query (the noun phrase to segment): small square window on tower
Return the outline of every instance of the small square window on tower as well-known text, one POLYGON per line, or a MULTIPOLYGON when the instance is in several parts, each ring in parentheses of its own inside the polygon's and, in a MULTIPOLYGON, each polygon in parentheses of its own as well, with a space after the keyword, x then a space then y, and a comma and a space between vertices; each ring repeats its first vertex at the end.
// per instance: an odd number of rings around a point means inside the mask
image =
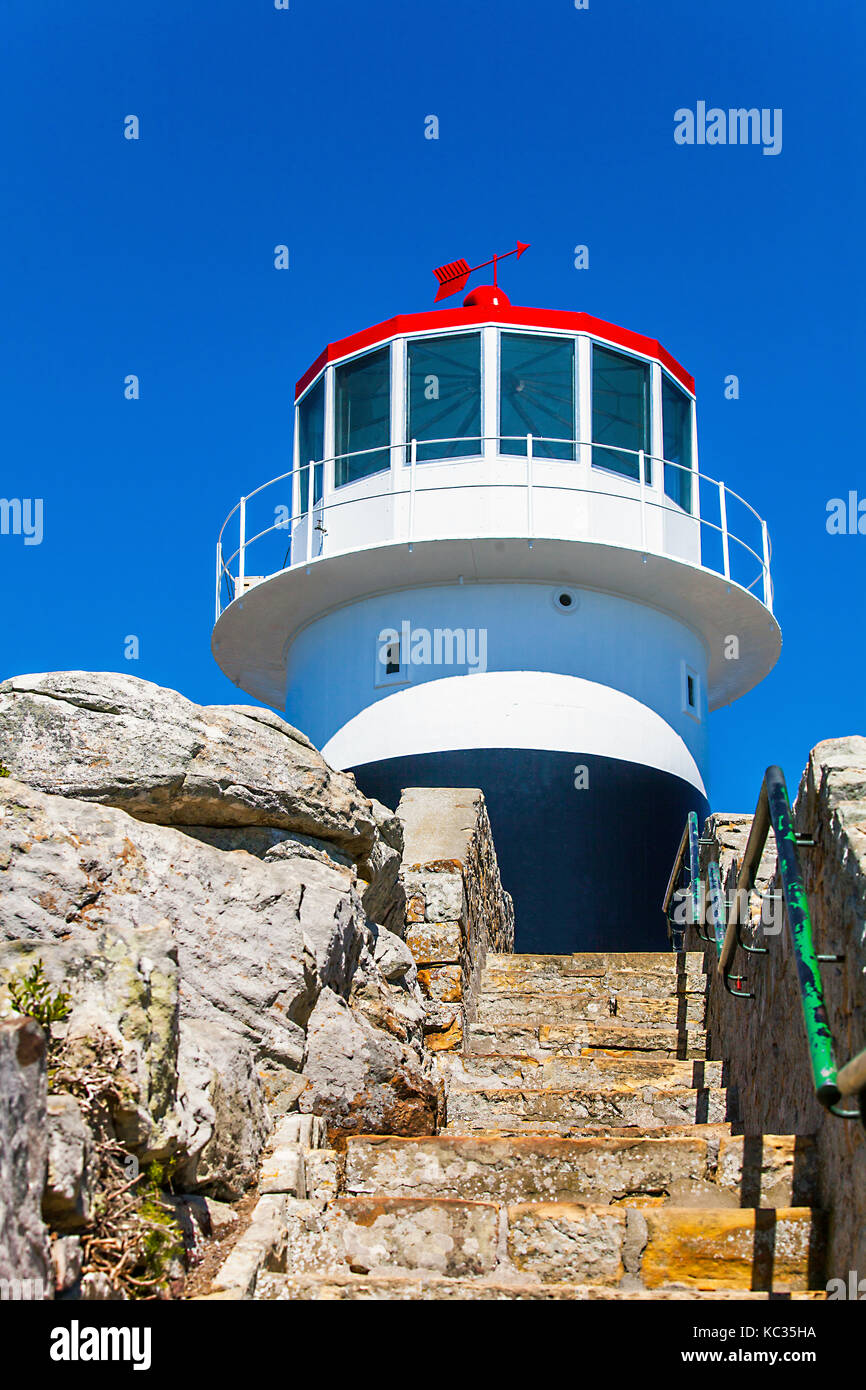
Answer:
POLYGON ((701 692, 700 677, 695 670, 683 662, 681 667, 682 675, 682 708, 684 713, 699 721, 701 717, 701 692))
POLYGON ((377 635, 375 653, 374 682, 375 687, 406 684, 408 680, 408 664, 406 660, 400 633, 394 628, 383 630, 377 635))

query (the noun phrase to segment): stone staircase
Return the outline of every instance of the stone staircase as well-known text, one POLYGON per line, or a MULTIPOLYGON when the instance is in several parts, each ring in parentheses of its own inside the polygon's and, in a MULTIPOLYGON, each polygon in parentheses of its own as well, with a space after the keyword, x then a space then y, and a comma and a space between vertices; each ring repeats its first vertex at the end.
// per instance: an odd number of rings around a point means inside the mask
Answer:
POLYGON ((448 1089, 448 1125, 436 1138, 350 1137, 340 1163, 337 1193, 329 1200, 291 1200, 281 1262, 287 1272, 260 1274, 255 1296, 268 1299, 691 1299, 823 1297, 825 1217, 816 1207, 815 1149, 809 1137, 738 1135, 734 1097, 726 1088, 722 1063, 706 1060, 704 967, 701 953, 602 953, 565 956, 488 955, 463 1052, 439 1054, 448 1089))

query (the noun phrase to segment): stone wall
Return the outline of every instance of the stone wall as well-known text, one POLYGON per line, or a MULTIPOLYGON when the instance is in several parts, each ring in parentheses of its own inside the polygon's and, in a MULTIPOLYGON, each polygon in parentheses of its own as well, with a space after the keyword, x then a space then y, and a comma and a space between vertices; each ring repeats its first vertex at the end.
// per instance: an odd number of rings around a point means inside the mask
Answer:
MULTIPOLYGON (((799 992, 787 920, 782 913, 777 935, 757 925, 743 935, 748 941, 769 946, 769 956, 736 955, 733 968, 746 976, 745 988, 754 992, 754 1000, 737 1000, 726 993, 717 974, 715 949, 706 947, 710 982, 708 1001, 708 1056, 730 1062, 730 1079, 737 1089, 746 1134, 792 1132, 817 1135, 821 1203, 831 1214, 828 1277, 846 1277, 851 1269, 866 1277, 866 1136, 860 1124, 831 1116, 815 1101, 799 992)), ((794 809, 796 831, 818 842, 800 850, 817 953, 845 956, 840 963, 823 963, 821 968, 831 1030, 839 1067, 866 1046, 866 737, 823 741, 812 752, 801 781, 794 809)), ((703 871, 711 858, 719 861, 722 883, 732 887, 749 831, 751 816, 716 815, 709 819, 704 834, 712 843, 703 850, 703 871)), ((759 889, 775 888, 775 854, 771 831, 758 882, 759 889)), ((755 894, 750 908, 754 923, 760 920, 760 896, 755 894)), ((688 947, 697 949, 702 944, 690 933, 688 947)))
POLYGON ((465 1023, 473 1021, 476 993, 487 950, 511 952, 514 946, 514 918, 511 898, 502 888, 489 819, 482 791, 471 788, 411 788, 404 791, 397 812, 404 828, 403 882, 407 901, 406 941, 418 967, 419 982, 426 999, 425 1041, 432 1050, 448 1050, 461 1045, 465 1023))

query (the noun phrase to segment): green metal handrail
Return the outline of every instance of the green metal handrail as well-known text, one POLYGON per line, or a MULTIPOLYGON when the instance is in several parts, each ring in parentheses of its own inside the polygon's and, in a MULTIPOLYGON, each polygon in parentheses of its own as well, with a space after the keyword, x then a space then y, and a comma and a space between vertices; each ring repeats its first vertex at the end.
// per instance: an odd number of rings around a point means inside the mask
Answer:
POLYGON ((699 932, 701 886, 699 872, 700 844, 699 840, 697 814, 690 811, 675 857, 662 904, 662 910, 667 922, 669 939, 675 947, 674 931, 685 932, 687 925, 694 925, 699 932), (675 926, 671 916, 673 900, 678 891, 682 891, 686 887, 691 899, 690 910, 682 926, 675 926), (689 881, 687 885, 681 885, 679 881, 684 871, 688 871, 689 881))
POLYGON ((856 1097, 858 1101, 860 1117, 865 1129, 866 1127, 866 1049, 856 1056, 839 1071, 836 1084, 842 1096, 847 1097, 856 1097))
MULTIPOLYGON (((742 890, 751 891, 771 827, 776 841, 778 867, 794 953, 808 1048, 816 1097, 827 1110, 844 1119, 866 1118, 866 1052, 851 1061, 841 1074, 837 1071, 818 958, 814 945, 809 907, 797 846, 814 842, 796 834, 784 773, 773 764, 766 771, 738 877, 734 911, 725 932, 718 959, 717 971, 728 989, 728 971, 738 946, 745 946, 740 937, 740 904, 742 890), (858 1111, 844 1111, 837 1108, 842 1096, 857 1093, 860 1098, 858 1111)), ((765 953, 767 948, 744 948, 765 953)), ((738 997, 754 997, 736 991, 738 997)))
MULTIPOLYGON (((726 928, 725 901, 717 863, 713 862, 708 865, 706 902, 703 881, 700 874, 700 848, 708 842, 699 837, 697 814, 690 811, 677 851, 662 904, 662 909, 667 921, 669 938, 676 947, 673 937, 674 932, 692 925, 701 942, 715 945, 717 955, 721 954, 726 928), (689 908, 682 928, 675 926, 671 916, 674 896, 685 891, 689 896, 689 908), (701 929, 703 922, 712 927, 713 935, 706 935, 701 929), (689 881, 683 886, 678 882, 685 872, 689 881)), ((726 988, 736 997, 750 997, 740 990, 742 976, 725 976, 726 988), (730 979, 735 981, 737 988, 730 991, 730 979)))

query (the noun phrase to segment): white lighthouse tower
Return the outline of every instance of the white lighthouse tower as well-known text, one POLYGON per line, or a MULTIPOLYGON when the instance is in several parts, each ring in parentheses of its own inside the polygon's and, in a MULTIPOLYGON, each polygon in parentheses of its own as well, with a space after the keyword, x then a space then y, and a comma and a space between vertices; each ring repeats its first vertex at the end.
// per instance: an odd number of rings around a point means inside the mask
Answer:
MULTIPOLYGON (((459 306, 392 318, 326 347, 297 383, 294 467, 243 498, 225 523, 218 544, 214 657, 231 680, 306 732, 336 768, 353 770, 362 790, 394 807, 405 786, 480 786, 486 794, 505 886, 515 897, 518 949, 553 952, 657 947, 665 938, 659 902, 688 811, 707 814, 708 714, 754 688, 777 661, 782 638, 773 611, 767 526, 746 501, 699 469, 693 378, 656 340, 581 313, 514 306, 496 283, 472 290, 459 306)), ((463 260, 437 270, 440 299, 464 286, 471 268, 463 260)))

